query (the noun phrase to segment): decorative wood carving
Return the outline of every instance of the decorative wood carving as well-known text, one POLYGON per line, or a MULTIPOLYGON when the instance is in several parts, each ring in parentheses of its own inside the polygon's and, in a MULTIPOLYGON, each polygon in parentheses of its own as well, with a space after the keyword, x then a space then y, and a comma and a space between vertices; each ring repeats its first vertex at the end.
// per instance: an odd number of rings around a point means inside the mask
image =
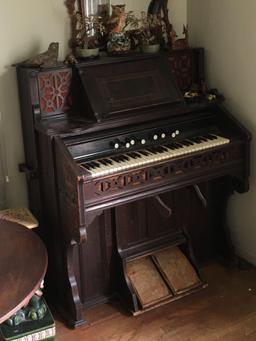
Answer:
POLYGON ((38 74, 39 93, 41 114, 43 116, 48 116, 55 115, 61 113, 67 112, 71 105, 71 98, 70 96, 72 71, 68 69, 54 71, 46 72, 42 72, 38 74))
POLYGON ((114 176, 93 182, 94 193, 93 194, 96 198, 100 196, 109 194, 123 190, 129 190, 147 184, 169 179, 187 174, 193 174, 194 172, 221 165, 227 163, 233 159, 238 159, 240 152, 241 152, 238 146, 233 146, 233 147, 197 155, 181 160, 179 159, 166 164, 153 166, 129 173, 114 176))
POLYGON ((185 53, 181 54, 172 54, 170 58, 172 73, 180 89, 186 89, 190 87, 193 81, 192 80, 192 62, 193 64, 192 58, 192 54, 190 53, 185 53))

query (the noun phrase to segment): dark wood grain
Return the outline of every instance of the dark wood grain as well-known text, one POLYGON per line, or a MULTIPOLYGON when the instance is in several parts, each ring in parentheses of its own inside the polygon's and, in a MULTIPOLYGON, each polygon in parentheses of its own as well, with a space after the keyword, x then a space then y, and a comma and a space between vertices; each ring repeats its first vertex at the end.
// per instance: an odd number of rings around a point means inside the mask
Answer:
POLYGON ((37 235, 23 226, 15 223, 0 220, 0 285, 1 289, 0 294, 0 324, 25 305, 38 289, 45 275, 47 267, 47 254, 46 249, 43 243, 37 235))
MULTIPOLYGON (((160 56, 149 56, 138 54, 115 58, 102 57, 97 60, 81 62, 73 68, 65 66, 44 70, 18 66, 18 75, 26 156, 26 164, 23 168, 27 174, 31 207, 40 221, 41 234, 48 245, 50 261, 47 279, 47 291, 49 298, 61 313, 66 322, 73 327, 86 323, 83 311, 107 301, 113 296, 122 292, 128 308, 140 309, 125 279, 125 267, 128 260, 169 246, 180 245, 201 279, 196 262, 202 263, 218 256, 232 263, 236 258, 226 222, 226 209, 229 198, 234 192, 245 193, 249 188, 251 135, 236 119, 221 106, 220 101, 192 103, 176 102, 178 91, 176 85, 165 88, 164 84, 173 84, 172 76, 181 90, 185 92, 194 82, 200 85, 204 80, 204 68, 203 49, 185 49, 165 54, 170 63, 159 65, 160 56), (93 179, 81 163, 98 155, 110 156, 125 152, 124 142, 132 137, 150 139, 156 131, 165 130, 169 132, 178 129, 182 132, 180 138, 210 130, 229 138, 231 142, 224 147, 219 147, 148 166, 93 179), (157 74, 159 88, 171 91, 164 94, 167 101, 161 101, 161 95, 154 86, 145 83, 149 71, 150 75, 157 74), (157 196, 171 209, 171 216, 166 217, 165 209, 157 204, 157 196), (135 80, 142 64, 145 89, 135 80), (111 146, 116 138, 123 142, 120 151, 113 150, 111 146), (206 208, 195 191, 194 184, 200 189, 207 203, 206 208), (123 78, 124 82, 120 87, 111 84, 123 78), (134 87, 129 90, 130 81, 130 76, 134 87), (105 95, 99 96, 99 89, 105 95), (59 80, 63 86, 59 88, 59 80)), ((152 147, 160 143, 151 141, 152 147)), ((132 150, 139 149, 137 144, 132 150)))
POLYGON ((136 317, 128 316, 124 312, 123 308, 117 305, 104 305, 93 309, 87 312, 88 326, 74 331, 67 329, 57 316, 57 341, 63 341, 75 340, 80 341, 86 340, 95 341, 121 341, 125 340, 148 341, 193 340, 206 341, 255 341, 256 337, 256 268, 241 272, 237 269, 227 269, 215 263, 203 268, 207 281, 209 285, 207 289, 194 295, 136 317))

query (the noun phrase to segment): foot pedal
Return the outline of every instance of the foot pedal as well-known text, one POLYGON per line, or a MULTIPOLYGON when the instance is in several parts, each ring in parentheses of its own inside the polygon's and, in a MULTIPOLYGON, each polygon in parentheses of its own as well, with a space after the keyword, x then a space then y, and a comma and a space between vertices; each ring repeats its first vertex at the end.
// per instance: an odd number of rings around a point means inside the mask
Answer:
POLYGON ((132 310, 134 315, 135 315, 175 300, 206 287, 206 283, 201 279, 199 273, 188 258, 179 247, 171 247, 159 251, 155 251, 153 254, 127 261, 126 266, 126 281, 133 297, 136 296, 137 302, 134 306, 140 308, 132 310))

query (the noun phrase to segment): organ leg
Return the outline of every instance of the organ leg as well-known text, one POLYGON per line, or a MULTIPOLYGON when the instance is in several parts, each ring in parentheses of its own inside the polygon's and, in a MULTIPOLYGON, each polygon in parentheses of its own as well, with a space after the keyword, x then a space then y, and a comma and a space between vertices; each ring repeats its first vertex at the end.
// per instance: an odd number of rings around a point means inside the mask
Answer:
POLYGON ((228 225, 227 218, 227 210, 229 199, 236 189, 234 180, 231 176, 227 176, 216 180, 212 182, 211 186, 212 210, 210 218, 214 224, 213 228, 216 230, 215 237, 215 246, 217 258, 226 266, 237 266, 242 267, 247 264, 244 260, 237 256, 232 240, 231 233, 231 229, 228 225))
POLYGON ((83 305, 81 301, 79 293, 77 280, 75 275, 74 264, 74 256, 76 243, 72 243, 74 244, 70 244, 66 247, 65 262, 65 268, 66 274, 63 285, 65 289, 64 288, 64 293, 65 297, 63 297, 64 305, 68 305, 68 309, 61 309, 61 312, 64 316, 68 324, 72 327, 77 327, 86 324, 87 322, 84 317, 83 305), (70 315, 65 315, 67 311, 70 315))

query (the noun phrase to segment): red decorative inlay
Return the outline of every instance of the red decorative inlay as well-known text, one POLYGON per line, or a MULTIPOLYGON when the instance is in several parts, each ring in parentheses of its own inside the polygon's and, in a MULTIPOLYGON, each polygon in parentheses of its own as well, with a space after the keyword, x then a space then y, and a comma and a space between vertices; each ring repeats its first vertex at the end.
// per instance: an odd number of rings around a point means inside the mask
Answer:
POLYGON ((56 70, 58 71, 43 72, 39 73, 38 79, 41 114, 47 116, 65 112, 70 108, 71 103, 70 96, 71 84, 71 80, 72 70, 56 70))

